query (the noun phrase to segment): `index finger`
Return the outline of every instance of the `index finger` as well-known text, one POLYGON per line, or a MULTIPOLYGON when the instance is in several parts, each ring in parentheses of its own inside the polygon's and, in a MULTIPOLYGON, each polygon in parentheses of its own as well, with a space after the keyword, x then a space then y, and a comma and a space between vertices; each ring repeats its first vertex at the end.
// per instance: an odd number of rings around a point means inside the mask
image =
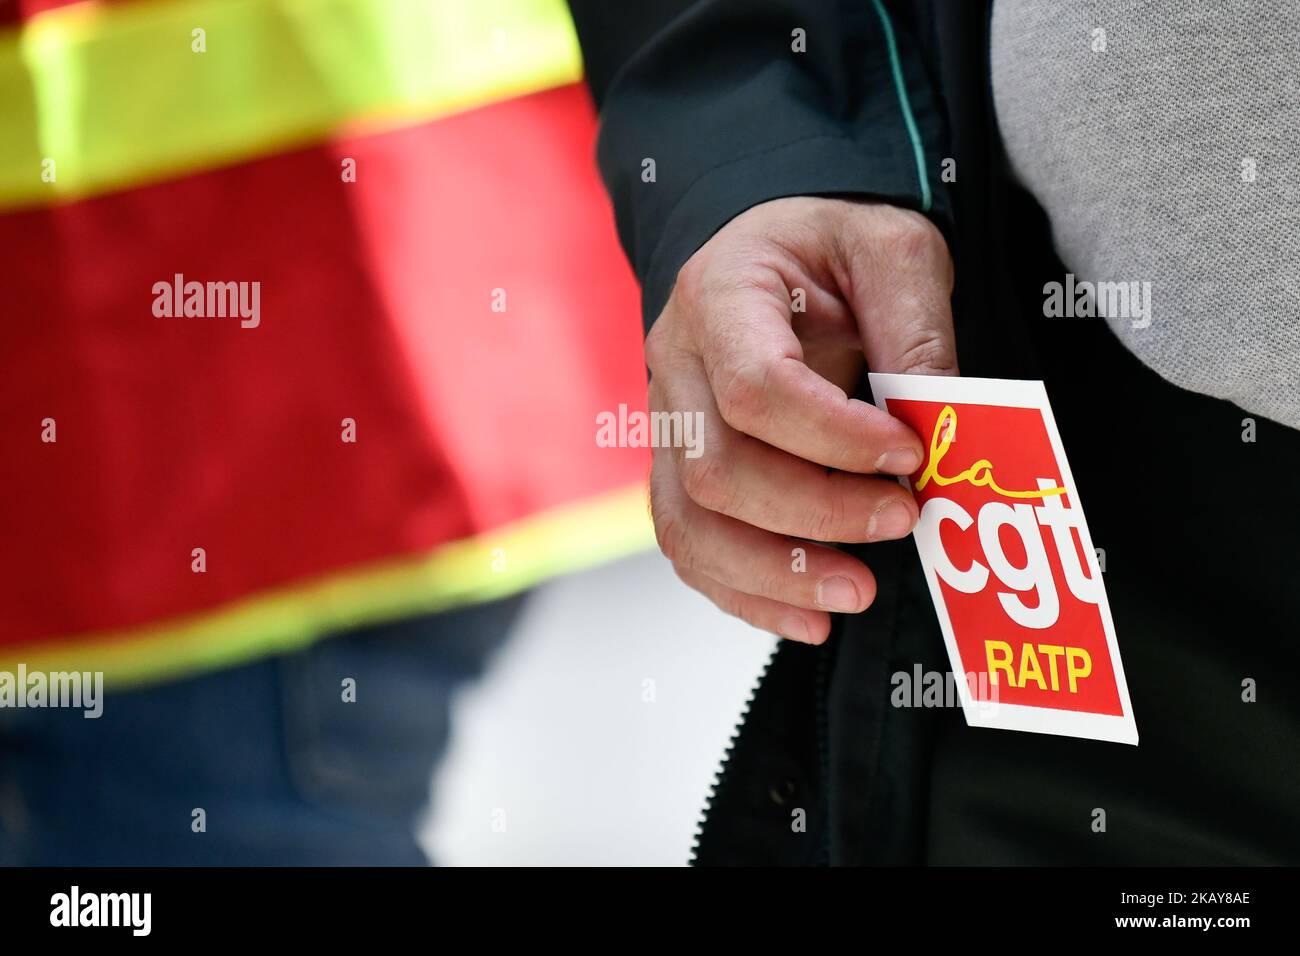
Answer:
POLYGON ((750 286, 715 298, 705 306, 714 312, 706 326, 711 331, 702 342, 702 357, 720 414, 730 427, 799 457, 834 469, 861 473, 911 474, 921 463, 923 451, 920 439, 908 426, 874 406, 852 397, 805 365, 803 349, 792 328, 789 300, 782 292, 750 286))

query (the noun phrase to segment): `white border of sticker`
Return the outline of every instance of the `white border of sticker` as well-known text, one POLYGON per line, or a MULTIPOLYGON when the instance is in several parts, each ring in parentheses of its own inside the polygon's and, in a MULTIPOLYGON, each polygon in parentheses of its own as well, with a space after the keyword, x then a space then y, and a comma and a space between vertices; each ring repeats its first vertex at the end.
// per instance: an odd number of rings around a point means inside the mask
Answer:
MULTIPOLYGON (((1043 383, 1038 381, 869 373, 869 382, 877 406, 887 412, 890 399, 1039 409, 1073 509, 1079 511, 1081 542, 1091 577, 1102 585, 1099 608, 1123 714, 1116 716, 986 701, 973 701, 965 678, 955 680, 968 726, 995 728, 1069 736, 1138 745, 1138 735, 1108 599, 1084 512, 1043 383)), ((917 545, 954 674, 965 674, 951 621, 935 571, 917 545)), ((910 480, 905 476, 898 480, 911 491, 910 480)))

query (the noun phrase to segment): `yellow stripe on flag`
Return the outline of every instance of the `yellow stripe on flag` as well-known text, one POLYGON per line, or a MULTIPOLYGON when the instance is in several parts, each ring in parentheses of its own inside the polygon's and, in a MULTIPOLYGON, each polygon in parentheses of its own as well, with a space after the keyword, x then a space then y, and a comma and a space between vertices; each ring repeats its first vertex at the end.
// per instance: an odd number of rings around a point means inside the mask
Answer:
POLYGON ((20 662, 30 671, 103 671, 106 685, 121 687, 235 665, 273 653, 296 650, 332 632, 507 596, 556 575, 583 569, 650 548, 655 540, 642 484, 541 513, 481 536, 445 545, 429 554, 351 570, 305 584, 258 594, 206 613, 136 629, 0 649, 0 671, 15 672, 20 662))
POLYGON ((577 81, 581 75, 580 52, 564 0, 145 0, 121 5, 80 4, 54 9, 0 35, 0 209, 55 203, 175 177, 316 142, 349 124, 404 125, 577 81))

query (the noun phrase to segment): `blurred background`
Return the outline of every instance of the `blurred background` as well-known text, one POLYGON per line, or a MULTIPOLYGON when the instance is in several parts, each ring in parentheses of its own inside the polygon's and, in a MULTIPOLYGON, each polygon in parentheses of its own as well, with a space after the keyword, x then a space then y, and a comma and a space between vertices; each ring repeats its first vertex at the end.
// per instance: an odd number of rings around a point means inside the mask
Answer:
POLYGON ((597 417, 645 411, 638 291, 619 247, 593 156, 596 121, 564 0, 0 0, 0 429, 4 490, 0 500, 0 671, 101 674, 108 690, 103 718, 0 708, 0 863, 403 863, 496 864, 683 864, 710 782, 772 644, 683 587, 656 553, 644 494, 650 452, 624 433, 614 448, 596 442, 597 417))
POLYGON ((662 556, 647 554, 542 585, 483 680, 462 693, 454 709, 456 733, 447 763, 435 781, 435 813, 422 830, 423 842, 440 863, 455 865, 682 865, 687 859, 707 793, 749 695, 771 653, 775 639, 717 611, 706 599, 682 586, 662 556), (632 612, 643 602, 654 614, 632 612), (492 827, 504 811, 505 829, 492 827))

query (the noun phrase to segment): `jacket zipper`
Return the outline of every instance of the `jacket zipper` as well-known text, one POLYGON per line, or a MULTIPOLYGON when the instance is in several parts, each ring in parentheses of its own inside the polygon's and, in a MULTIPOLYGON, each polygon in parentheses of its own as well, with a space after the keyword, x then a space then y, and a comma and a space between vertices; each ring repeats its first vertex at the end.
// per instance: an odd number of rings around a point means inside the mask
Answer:
POLYGON ((700 840, 712 810, 715 798, 726 777, 736 741, 747 719, 756 695, 764 680, 779 650, 779 642, 773 649, 755 681, 745 701, 731 733, 717 769, 713 776, 713 782, 708 788, 704 804, 697 821, 692 842, 688 865, 693 866, 697 865, 700 840))
MULTIPOLYGON (((824 824, 821 829, 821 840, 816 858, 816 865, 829 866, 830 850, 829 802, 829 737, 828 686, 830 667, 831 647, 821 648, 817 663, 815 687, 817 748, 821 778, 822 809, 824 824)), ((697 865, 700 840, 713 808, 714 801, 728 773, 736 741, 748 717, 755 698, 780 648, 779 642, 769 656, 753 685, 738 716, 708 791, 694 831, 688 865, 697 865)))

